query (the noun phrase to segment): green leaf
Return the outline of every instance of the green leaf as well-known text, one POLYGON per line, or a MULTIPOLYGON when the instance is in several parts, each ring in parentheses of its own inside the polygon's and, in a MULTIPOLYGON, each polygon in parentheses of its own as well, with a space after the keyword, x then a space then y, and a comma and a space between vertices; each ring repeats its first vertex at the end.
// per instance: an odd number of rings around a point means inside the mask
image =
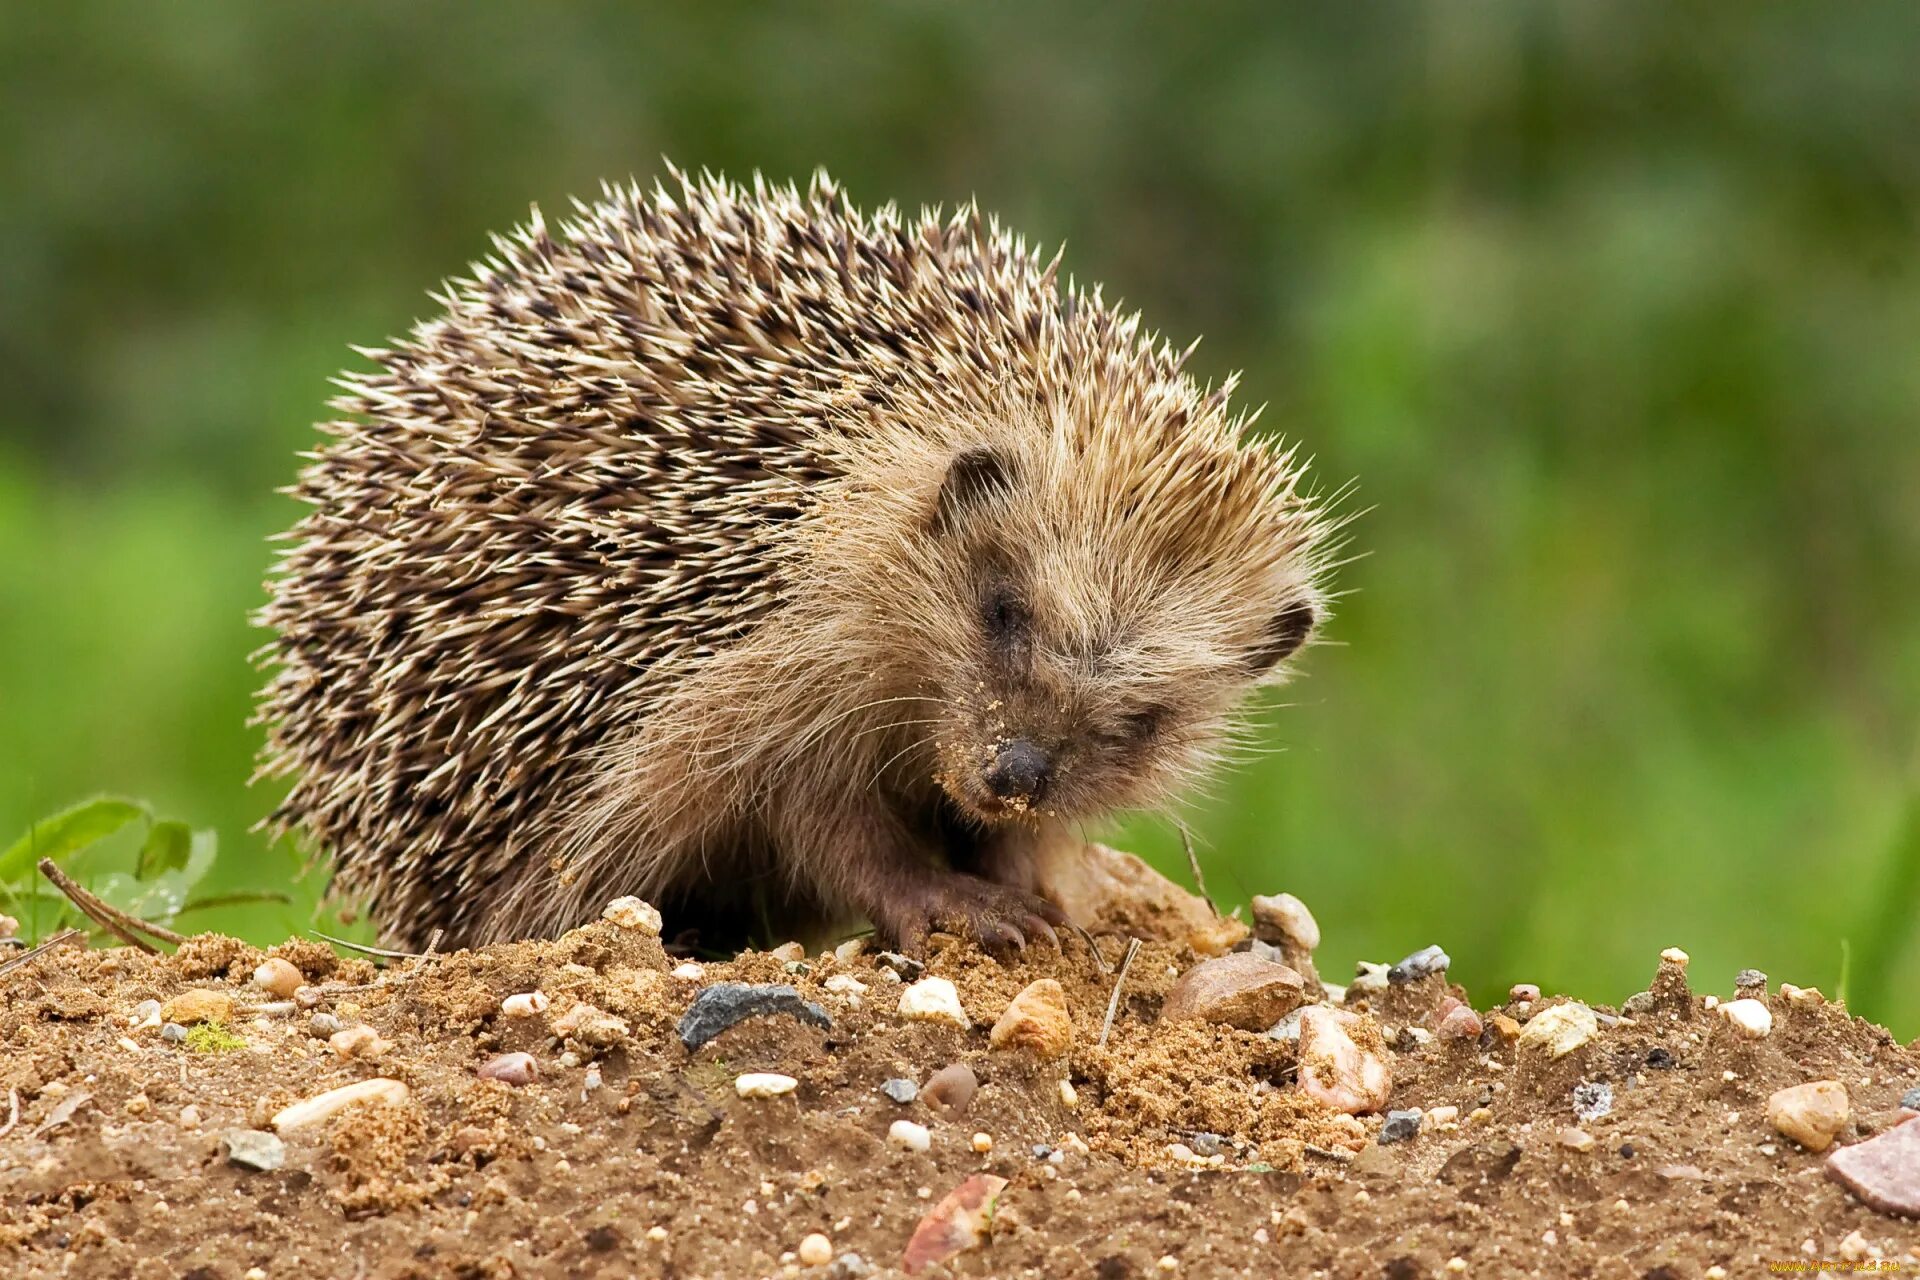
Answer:
POLYGON ((0 856, 0 881, 13 881, 30 875, 40 858, 63 859, 134 822, 150 816, 145 806, 133 801, 112 797, 97 797, 37 822, 0 856))
POLYGON ((145 881, 165 872, 185 868, 191 851, 193 835, 187 824, 176 820, 169 820, 153 823, 139 853, 135 873, 137 879, 145 881))

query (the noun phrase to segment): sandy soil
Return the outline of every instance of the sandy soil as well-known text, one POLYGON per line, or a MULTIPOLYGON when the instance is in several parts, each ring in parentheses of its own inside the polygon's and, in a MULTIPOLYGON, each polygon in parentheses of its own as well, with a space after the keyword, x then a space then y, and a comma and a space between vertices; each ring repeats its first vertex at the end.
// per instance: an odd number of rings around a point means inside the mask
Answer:
MULTIPOLYGON (((937 940, 927 972, 953 980, 972 1028, 902 1019, 899 975, 876 956, 746 954, 687 976, 647 931, 603 921, 553 942, 506 945, 375 968, 304 940, 272 949, 299 969, 300 1000, 280 1001, 250 980, 264 954, 228 938, 198 937, 172 956, 61 947, 0 977, 0 1104, 17 1116, 0 1140, 0 1273, 10 1277, 718 1277, 896 1274, 917 1223, 972 1174, 1006 1178, 981 1242, 923 1274, 1104 1277, 1197 1275, 1697 1277, 1834 1263, 1920 1268, 1920 1222, 1874 1212, 1825 1175, 1822 1157, 1773 1131, 1764 1109, 1773 1090, 1822 1078, 1844 1083, 1852 1110, 1838 1143, 1854 1143, 1900 1122, 1899 1097, 1920 1082, 1920 1051, 1812 996, 1767 995, 1773 1030, 1755 1040, 1669 981, 1657 1001, 1554 1060, 1492 1017, 1480 1038, 1431 1033, 1449 986, 1438 974, 1347 1001, 1378 1026, 1393 1079, 1390 1108, 1431 1111, 1414 1137, 1382 1144, 1383 1115, 1338 1115, 1302 1095, 1294 1042, 1205 1022, 1158 1019, 1170 983, 1197 958, 1183 943, 1149 943, 1132 963, 1107 1046, 1097 1046, 1113 982, 1077 941, 1003 964, 957 942, 937 940), (829 1015, 825 1029, 784 1014, 746 1019, 690 1053, 675 1028, 697 991, 721 981, 789 984, 829 1015), (329 1120, 283 1131, 280 1167, 251 1169, 228 1158, 235 1131, 271 1131, 282 1107, 338 1086, 379 1077, 405 1085, 405 1101, 349 1107, 329 1120), (1062 983, 1073 1026, 1073 1047, 1059 1058, 990 1045, 988 1029, 1018 990, 1044 976, 1062 983), (880 1085, 967 1064, 980 1087, 962 1116, 888 1099, 880 1085), (168 1031, 151 1008, 193 989, 231 996, 226 1033, 168 1031), (520 1085, 479 1077, 480 1067, 518 1051, 533 1055, 537 1077, 520 1085), (780 1097, 741 1098, 734 1081, 746 1072, 783 1073, 798 1084, 780 1097), (924 1153, 888 1140, 902 1118, 928 1127, 924 1153), (546 1007, 517 1018, 502 1010, 505 997, 539 991, 546 1007), (1612 1091, 1607 1114, 1579 1121, 1575 1088, 1591 1112, 1600 1084, 1612 1091), (363 1040, 353 1057, 328 1043, 336 1024, 363 1040)), ((1497 1010, 1521 1024, 1565 1000, 1551 995, 1497 1010)))

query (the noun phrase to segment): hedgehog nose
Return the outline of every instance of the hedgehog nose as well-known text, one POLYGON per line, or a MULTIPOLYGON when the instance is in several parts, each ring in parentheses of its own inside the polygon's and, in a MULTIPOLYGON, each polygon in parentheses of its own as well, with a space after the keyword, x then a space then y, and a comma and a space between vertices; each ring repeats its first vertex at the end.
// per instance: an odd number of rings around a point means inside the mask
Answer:
POLYGON ((1038 802, 1044 793, 1052 773, 1051 760, 1045 751, 1027 739, 1014 739, 1000 746, 993 764, 985 773, 985 781, 994 795, 1004 800, 1021 800, 1031 803, 1038 802))

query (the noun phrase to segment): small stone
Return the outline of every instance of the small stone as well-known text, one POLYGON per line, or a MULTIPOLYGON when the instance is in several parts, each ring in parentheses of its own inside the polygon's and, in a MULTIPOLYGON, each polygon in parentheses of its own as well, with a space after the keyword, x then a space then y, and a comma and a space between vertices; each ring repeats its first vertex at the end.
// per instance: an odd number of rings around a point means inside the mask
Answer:
POLYGON ((1767 1037, 1772 1028, 1772 1015, 1767 1006, 1757 999, 1743 998, 1719 1006, 1718 1011, 1745 1038, 1756 1039, 1767 1037))
POLYGON ((701 963, 692 961, 685 961, 674 967, 670 972, 671 977, 686 981, 702 981, 705 976, 705 968, 701 963))
POLYGON ((802 1265, 813 1268, 827 1266, 834 1258, 831 1240, 826 1235, 817 1232, 808 1235, 802 1239, 796 1251, 796 1257, 802 1265))
POLYGON ((282 1109, 271 1118, 272 1127, 282 1135, 318 1123, 347 1108, 360 1105, 398 1105, 406 1102, 411 1093, 402 1081, 382 1078, 373 1078, 342 1086, 302 1100, 282 1109))
POLYGON ((1611 1084, 1603 1081, 1577 1083, 1572 1092, 1572 1105, 1575 1116, 1582 1122, 1590 1122, 1610 1114, 1613 1104, 1613 1090, 1611 1084))
POLYGON ((1509 992, 1509 1001, 1516 1003, 1528 1003, 1535 1002, 1541 999, 1541 990, 1538 985, 1530 983, 1516 983, 1511 986, 1509 992))
POLYGON ((592 1004, 581 1002, 573 1005, 551 1020, 550 1026, 554 1035, 597 1049, 608 1048, 619 1043, 630 1034, 629 1024, 623 1019, 592 1004))
POLYGON ((275 1134, 258 1130, 234 1130, 223 1136, 222 1145, 228 1162, 237 1166, 263 1172, 269 1172, 280 1169, 285 1164, 286 1150, 284 1142, 275 1134))
POLYGON ((918 1152, 927 1152, 930 1148, 931 1140, 930 1131, 926 1126, 904 1119, 892 1121, 889 1127, 887 1137, 890 1143, 901 1148, 918 1152))
POLYGON ((534 1016, 545 1011, 551 1003, 550 998, 542 991, 535 990, 509 995, 502 1000, 500 1008, 503 1015, 516 1018, 534 1016))
POLYGON ((1309 1096, 1347 1115, 1376 1111, 1385 1105, 1392 1086, 1391 1069, 1378 1051, 1362 1045, 1361 1039, 1377 1043, 1379 1032, 1371 1020, 1347 1011, 1315 1004, 1302 1011, 1298 1054, 1300 1088, 1309 1096))
POLYGON ((357 1024, 337 1032, 329 1037, 329 1046, 342 1060, 359 1059, 376 1060, 392 1048, 392 1043, 384 1039, 371 1027, 364 1024, 357 1024))
POLYGON ((1431 975, 1445 973, 1450 966, 1450 956, 1438 945, 1431 945, 1407 956, 1389 968, 1387 977, 1390 984, 1403 985, 1431 975))
POLYGON ((496 1056, 480 1066, 476 1073, 479 1078, 496 1080, 510 1085, 521 1086, 532 1083, 538 1076, 537 1062, 531 1053, 515 1052, 496 1056))
POLYGON ((1442 1105, 1429 1109, 1422 1117, 1423 1128, 1436 1129, 1444 1129, 1457 1123, 1459 1116, 1459 1107, 1451 1105, 1442 1105))
POLYGON ((989 1043, 992 1048, 1026 1050, 1041 1058, 1051 1058, 1063 1055, 1071 1048, 1074 1034, 1063 987, 1056 979, 1042 978, 1030 984, 1017 994, 991 1029, 989 1043))
POLYGON ((902 991, 898 1006, 899 1015, 911 1021, 947 1022, 964 1029, 971 1027, 971 1021, 962 1006, 956 988, 950 980, 940 977, 926 977, 909 985, 902 991))
POLYGON ((1630 1017, 1640 1017, 1652 1012, 1657 1006, 1656 998, 1651 991, 1642 991, 1632 994, 1621 1006, 1622 1013, 1630 1017))
POLYGON ((911 1104, 919 1094, 918 1085, 913 1080, 898 1077, 886 1079, 878 1089, 893 1102, 902 1105, 911 1104))
POLYGON ((658 1225, 653 1225, 646 1231, 645 1238, 652 1243, 660 1243, 665 1241, 669 1234, 665 1227, 658 1225))
POLYGON ((1734 983, 1736 994, 1743 996, 1765 997, 1769 976, 1764 972, 1751 967, 1740 970, 1735 976, 1734 983))
POLYGON ((803 999, 794 987, 782 984, 747 984, 735 982, 721 982, 705 988, 695 998, 678 1024, 677 1033, 686 1049, 696 1049, 739 1022, 751 1017, 786 1015, 822 1029, 831 1028, 831 1020, 823 1006, 803 999))
POLYGON ((956 1119, 967 1110, 978 1088, 976 1073, 963 1063, 954 1063, 941 1068, 932 1075, 920 1092, 919 1099, 937 1115, 948 1120, 956 1119))
POLYGON ((985 1154, 991 1151, 994 1145, 993 1136, 983 1131, 972 1134, 971 1145, 976 1153, 985 1154))
POLYGON ((1792 1006, 1817 1006, 1825 1003, 1825 996, 1816 988, 1804 988, 1788 983, 1781 983, 1780 993, 1792 1006))
POLYGON ((1597 1141, 1591 1134, 1580 1128, 1569 1126, 1558 1131, 1557 1138, 1559 1144, 1571 1150, 1584 1153, 1593 1149, 1597 1141))
POLYGON ((1766 1105, 1766 1117, 1775 1130, 1813 1152, 1825 1151, 1851 1119, 1849 1095, 1843 1084, 1833 1080, 1821 1080, 1780 1089, 1769 1096, 1766 1105))
POLYGON ((233 999, 226 992, 204 989, 190 989, 174 996, 162 1006, 161 1015, 166 1021, 184 1025, 206 1022, 229 1022, 233 1014, 233 999))
POLYGON ((1168 1273, 1178 1270, 1180 1261, 1173 1255, 1167 1253, 1156 1260, 1156 1268, 1163 1273, 1168 1273))
POLYGON ((1499 1013, 1491 1013, 1486 1026, 1500 1041, 1511 1044, 1517 1040, 1521 1033, 1521 1024, 1510 1016, 1499 1013))
POLYGON ((160 1033, 163 1040, 169 1043, 184 1043, 187 1039, 189 1034, 187 1028, 177 1023, 169 1022, 162 1025, 160 1033))
POLYGON ((622 928, 635 931, 649 937, 658 937, 662 929, 662 918, 660 912, 650 904, 635 896, 623 896, 610 901, 603 910, 601 917, 622 928))
POLYGON ((1251 900, 1255 938, 1271 944, 1290 946, 1309 953, 1319 948, 1321 937, 1319 926, 1310 911, 1300 899, 1288 892, 1275 895, 1254 895, 1251 900))
POLYGON ((1451 1007, 1444 1009, 1436 1028, 1437 1034, 1443 1039, 1477 1039, 1483 1031, 1482 1020, 1471 1007, 1454 999, 1451 1007))
POLYGON ((832 955, 840 964, 851 964, 863 954, 867 945, 867 940, 862 937, 855 937, 842 942, 833 948, 832 955))
POLYGON ((1071 1109, 1077 1107, 1079 1100, 1078 1094, 1071 1080, 1063 1078, 1059 1082, 1058 1091, 1060 1099, 1063 1105, 1071 1109))
POLYGON ((316 1011, 310 1015, 308 1022, 308 1033, 316 1038, 329 1039, 344 1029, 344 1025, 336 1015, 322 1011, 316 1011))
POLYGON ((851 974, 832 974, 824 980, 823 986, 827 991, 842 995, 855 996, 865 993, 868 989, 867 985, 851 974))
POLYGON ((1840 1148, 1828 1155, 1825 1166, 1828 1173, 1876 1211, 1920 1218, 1920 1120, 1909 1120, 1865 1141, 1840 1148))
POLYGON ((1690 958, 1687 952, 1677 947, 1669 947, 1660 952, 1660 960, 1664 964, 1685 968, 1690 963, 1690 958))
POLYGON ((775 959, 787 963, 800 962, 805 960, 805 949, 799 942, 791 940, 780 944, 770 949, 767 954, 775 959))
POLYGON ((1358 961, 1355 976, 1346 989, 1347 999, 1384 992, 1389 986, 1389 966, 1363 961, 1358 961))
POLYGON ((192 1103, 182 1107, 177 1116, 177 1125, 184 1129, 197 1129, 202 1122, 202 1116, 198 1107, 192 1103))
POLYGON ((1162 1004, 1161 1017, 1165 1021, 1199 1020, 1262 1033, 1304 1002, 1304 977, 1292 968, 1248 953, 1232 953, 1197 963, 1176 980, 1162 1004))
POLYGON ((873 1268, 859 1253, 850 1251, 841 1254, 835 1261, 829 1274, 832 1280, 859 1280, 872 1274, 873 1268))
POLYGON ((989 1174, 977 1174, 968 1178, 939 1201, 918 1224, 903 1254, 901 1269, 906 1275, 916 1275, 933 1265, 946 1261, 983 1243, 992 1224, 997 1201, 1009 1182, 1005 1178, 989 1174))
POLYGON ((734 1082, 737 1095, 743 1099, 756 1098, 760 1099, 776 1097, 793 1092, 799 1082, 793 1077, 777 1073, 745 1073, 738 1076, 734 1082))
POLYGON ((1389 1111, 1378 1137, 1379 1145, 1385 1145, 1410 1140, 1419 1133, 1423 1113, 1417 1109, 1389 1111))
POLYGON ((1583 1046, 1598 1034, 1598 1023, 1591 1009, 1585 1005, 1575 1002, 1550 1007, 1535 1015, 1525 1026, 1518 1036, 1517 1045, 1520 1049, 1544 1052, 1551 1059, 1559 1059, 1583 1046))
POLYGON ((1866 1260, 1874 1251, 1872 1246, 1860 1231, 1854 1230, 1841 1240, 1838 1250, 1841 1260, 1851 1263, 1858 1263, 1866 1260))
POLYGON ((1908 1110, 1920 1111, 1920 1086, 1906 1091, 1900 1099, 1900 1106, 1908 1110))
POLYGON ((145 999, 136 1004, 127 1014, 127 1024, 135 1030, 161 1026, 161 1003, 154 999, 145 999))
POLYGON ((896 952, 884 951, 877 954, 876 963, 882 968, 893 973, 902 980, 909 982, 916 980, 924 973, 925 967, 923 962, 896 952))
POLYGON ((252 979, 254 984, 280 999, 292 999, 297 991, 304 985, 304 975, 290 962, 280 957, 270 957, 253 970, 252 979))

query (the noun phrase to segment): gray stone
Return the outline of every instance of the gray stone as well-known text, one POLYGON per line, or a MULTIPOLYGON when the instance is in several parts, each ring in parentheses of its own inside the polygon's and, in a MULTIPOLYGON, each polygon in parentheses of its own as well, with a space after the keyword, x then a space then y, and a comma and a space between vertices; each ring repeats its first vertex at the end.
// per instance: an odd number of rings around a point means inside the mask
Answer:
POLYGON ((1765 995, 1769 976, 1765 972, 1752 968, 1744 968, 1737 973, 1734 980, 1736 993, 1743 996, 1756 995, 1765 995))
POLYGON ((1451 962, 1447 953, 1438 945, 1431 945, 1413 953, 1389 968, 1387 976, 1389 983, 1396 985, 1404 985, 1433 974, 1446 972, 1451 962))
POLYGON ((912 1103, 918 1095, 919 1091, 918 1085, 913 1080, 902 1078, 889 1078, 880 1087, 880 1091, 895 1103, 903 1105, 912 1103))
POLYGON ((1304 1002, 1304 978, 1296 970, 1249 953, 1232 953, 1198 963, 1176 980, 1162 1005, 1161 1018, 1168 1021, 1191 1019, 1232 1026, 1247 1031, 1264 1032, 1304 1002))
POLYGON ((831 1020, 824 1007, 803 999, 795 988, 782 984, 750 984, 723 981, 703 989, 680 1020, 676 1032, 688 1050, 696 1049, 746 1018, 784 1014, 821 1028, 830 1028, 831 1020))
POLYGON ((258 1171, 274 1171, 284 1166, 286 1155, 285 1145, 279 1137, 271 1133, 257 1130, 234 1130, 225 1135, 223 1142, 228 1162, 237 1166, 258 1171))
POLYGON ((1613 1105, 1613 1090, 1611 1084, 1603 1081, 1577 1083, 1572 1092, 1572 1104, 1575 1115, 1582 1122, 1594 1121, 1610 1113, 1613 1105))
POLYGON ((1916 1087, 1905 1092, 1900 1099, 1900 1105, 1904 1108, 1911 1110, 1920 1111, 1920 1087, 1916 1087))
POLYGON ((1421 1112, 1417 1109, 1389 1111, 1379 1135, 1379 1144, 1383 1145, 1410 1140, 1419 1133, 1421 1122, 1421 1112))
POLYGON ((176 1023, 165 1023, 161 1029, 161 1038, 168 1043, 183 1043, 188 1037, 187 1029, 183 1025, 176 1023))

